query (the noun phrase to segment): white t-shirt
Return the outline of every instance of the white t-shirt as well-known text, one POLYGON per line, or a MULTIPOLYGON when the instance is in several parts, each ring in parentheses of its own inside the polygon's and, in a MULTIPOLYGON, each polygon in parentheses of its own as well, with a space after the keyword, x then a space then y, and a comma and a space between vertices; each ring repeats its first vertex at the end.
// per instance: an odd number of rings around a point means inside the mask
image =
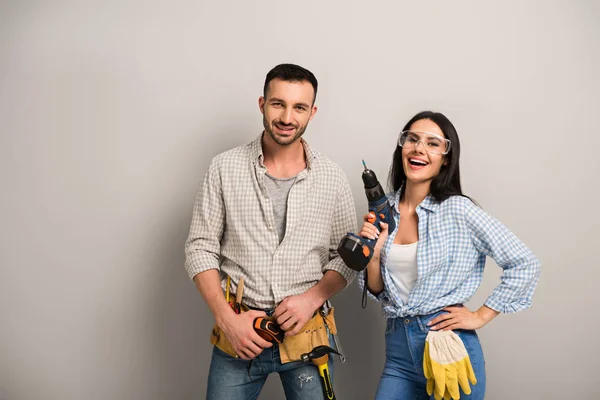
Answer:
POLYGON ((391 248, 388 254, 386 262, 386 267, 395 285, 404 304, 408 303, 409 294, 417 278, 417 248, 418 242, 410 244, 392 244, 391 248))

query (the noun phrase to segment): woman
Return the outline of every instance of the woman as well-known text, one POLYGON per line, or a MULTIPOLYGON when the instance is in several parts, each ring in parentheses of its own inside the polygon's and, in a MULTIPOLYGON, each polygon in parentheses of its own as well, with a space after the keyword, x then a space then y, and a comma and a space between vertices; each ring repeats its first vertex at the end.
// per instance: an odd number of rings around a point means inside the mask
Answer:
MULTIPOLYGON (((469 198, 462 194, 459 170, 460 145, 457 133, 453 125, 443 114, 427 111, 415 115, 406 125, 399 137, 390 173, 390 183, 395 191, 388 195, 397 228, 388 235, 387 224, 381 223, 380 230, 366 220, 360 232, 361 236, 377 240, 373 256, 366 270, 368 295, 381 302, 387 320, 386 335, 386 361, 375 399, 429 399, 423 368, 423 356, 426 337, 430 331, 454 331, 464 344, 474 371, 477 383, 471 386, 470 396, 460 392, 460 399, 484 399, 486 383, 484 356, 475 330, 484 326, 500 313, 512 313, 528 308, 540 273, 540 263, 528 248, 497 220, 488 215, 469 198), (474 312, 463 306, 473 295, 481 283, 486 256, 492 257, 503 270, 501 282, 482 306, 474 312)), ((362 274, 358 280, 362 288, 366 282, 362 274)))

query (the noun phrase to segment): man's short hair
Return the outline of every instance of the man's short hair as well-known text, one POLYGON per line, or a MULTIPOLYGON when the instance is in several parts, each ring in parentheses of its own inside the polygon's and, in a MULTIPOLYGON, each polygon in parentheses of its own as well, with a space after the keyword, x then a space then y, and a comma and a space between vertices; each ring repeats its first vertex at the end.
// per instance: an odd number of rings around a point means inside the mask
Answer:
POLYGON ((312 86, 314 90, 313 104, 316 99, 318 83, 316 78, 312 72, 300 66, 293 64, 279 64, 272 69, 267 73, 263 90, 263 95, 266 100, 269 83, 274 79, 279 79, 290 82, 297 82, 308 81, 312 86))

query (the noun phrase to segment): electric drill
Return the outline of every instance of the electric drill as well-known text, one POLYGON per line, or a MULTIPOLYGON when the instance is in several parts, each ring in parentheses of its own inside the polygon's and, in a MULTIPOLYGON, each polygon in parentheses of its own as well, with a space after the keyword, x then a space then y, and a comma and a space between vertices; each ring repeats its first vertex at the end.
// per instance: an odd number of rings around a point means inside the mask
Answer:
MULTIPOLYGON (((367 220, 374 225, 377 229, 381 229, 379 222, 387 223, 389 232, 392 232, 395 228, 395 222, 392 216, 388 200, 386 195, 374 172, 367 168, 366 164, 363 159, 364 170, 362 174, 362 178, 368 203, 369 212, 375 216, 367 220)), ((365 238, 349 232, 341 240, 337 250, 345 264, 350 268, 359 272, 365 269, 372 257, 376 240, 365 238)))

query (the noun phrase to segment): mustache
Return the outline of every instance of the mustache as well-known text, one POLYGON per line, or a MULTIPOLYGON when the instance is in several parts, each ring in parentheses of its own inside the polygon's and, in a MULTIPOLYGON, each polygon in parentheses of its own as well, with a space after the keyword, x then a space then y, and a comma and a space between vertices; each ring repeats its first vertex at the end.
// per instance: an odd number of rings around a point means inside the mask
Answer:
POLYGON ((298 128, 298 125, 293 123, 283 123, 283 122, 279 120, 275 120, 274 122, 273 120, 273 124, 275 124, 279 125, 283 127, 293 127, 298 128))

